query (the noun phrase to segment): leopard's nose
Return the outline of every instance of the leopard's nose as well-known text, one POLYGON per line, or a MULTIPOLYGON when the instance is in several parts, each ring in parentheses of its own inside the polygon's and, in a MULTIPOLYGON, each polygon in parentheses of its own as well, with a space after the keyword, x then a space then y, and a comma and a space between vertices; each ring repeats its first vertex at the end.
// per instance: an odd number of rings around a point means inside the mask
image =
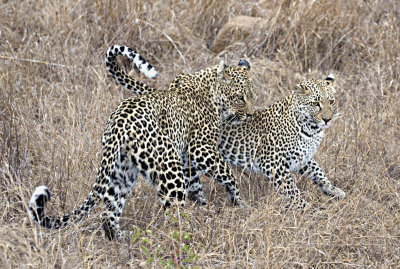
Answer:
POLYGON ((328 123, 331 119, 330 118, 328 119, 322 118, 322 119, 326 125, 327 123, 328 125, 328 123))
POLYGON ((247 109, 246 113, 249 117, 250 116, 254 114, 255 110, 253 106, 248 106, 247 109))

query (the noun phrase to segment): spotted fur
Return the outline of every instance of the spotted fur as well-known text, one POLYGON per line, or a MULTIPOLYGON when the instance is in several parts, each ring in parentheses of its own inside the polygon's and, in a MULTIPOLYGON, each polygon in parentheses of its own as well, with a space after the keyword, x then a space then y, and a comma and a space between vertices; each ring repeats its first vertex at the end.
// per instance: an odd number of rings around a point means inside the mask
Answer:
MULTIPOLYGON (((242 123, 235 125, 224 123, 218 146, 220 152, 226 161, 233 165, 257 172, 262 174, 272 182, 275 189, 290 199, 292 205, 303 210, 307 205, 306 201, 300 197, 300 192, 296 185, 291 173, 298 173, 302 175, 308 175, 311 179, 325 194, 341 198, 345 198, 345 193, 340 189, 332 185, 325 175, 323 171, 313 157, 319 146, 324 135, 324 129, 328 127, 333 119, 335 110, 334 85, 335 76, 331 75, 324 80, 310 79, 299 83, 292 93, 264 110, 258 111, 242 123)), ((201 183, 195 170, 191 168, 188 190, 188 195, 204 199, 201 183)))
POLYGON ((250 66, 246 60, 241 60, 237 66, 226 66, 222 62, 218 65, 203 69, 193 74, 179 75, 174 85, 166 91, 158 91, 130 77, 117 66, 116 55, 123 55, 134 61, 139 69, 150 77, 155 77, 155 70, 139 55, 128 47, 115 45, 108 50, 106 56, 106 66, 109 73, 122 85, 138 95, 127 99, 121 103, 111 115, 107 122, 102 141, 102 157, 96 180, 85 201, 70 213, 61 217, 53 217, 45 215, 44 208, 45 204, 50 198, 50 192, 46 186, 40 186, 35 190, 29 204, 29 214, 35 222, 46 228, 62 228, 72 221, 77 222, 90 213, 99 202, 103 200, 104 210, 101 217, 106 236, 110 239, 120 235, 119 220, 127 199, 135 185, 139 174, 143 175, 154 187, 163 206, 168 207, 175 203, 184 207, 187 190, 182 166, 190 166, 209 177, 213 177, 219 183, 225 186, 230 201, 242 206, 242 200, 232 172, 217 150, 217 143, 223 120, 242 121, 247 115, 252 113, 253 94, 251 81, 249 75, 250 66))

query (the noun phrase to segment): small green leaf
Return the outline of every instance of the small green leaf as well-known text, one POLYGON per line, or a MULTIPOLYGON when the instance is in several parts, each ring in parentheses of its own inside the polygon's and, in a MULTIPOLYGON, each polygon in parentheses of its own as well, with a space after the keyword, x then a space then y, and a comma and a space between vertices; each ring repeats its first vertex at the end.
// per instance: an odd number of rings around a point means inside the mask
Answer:
POLYGON ((148 247, 142 246, 141 245, 141 249, 144 255, 147 256, 148 256, 149 252, 147 248, 148 247))
POLYGON ((175 241, 179 241, 179 233, 176 229, 173 234, 173 239, 175 239, 175 241))
POLYGON ((189 249, 188 244, 187 246, 184 242, 182 245, 182 251, 186 253, 187 253, 189 249))
POLYGON ((154 258, 155 257, 151 256, 147 259, 147 263, 150 264, 153 262, 154 258))
POLYGON ((184 239, 186 240, 190 240, 191 237, 190 236, 188 233, 184 232, 184 239))
POLYGON ((137 241, 139 237, 141 232, 140 228, 137 228, 134 234, 132 239, 132 243, 136 242, 137 241))

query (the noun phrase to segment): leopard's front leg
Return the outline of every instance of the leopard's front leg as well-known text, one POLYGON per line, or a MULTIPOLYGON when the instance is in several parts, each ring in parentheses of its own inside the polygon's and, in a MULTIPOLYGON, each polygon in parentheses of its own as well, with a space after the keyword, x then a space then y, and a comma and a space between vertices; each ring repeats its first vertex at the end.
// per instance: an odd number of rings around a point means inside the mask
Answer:
POLYGON ((308 175, 311 180, 317 185, 318 185, 324 194, 343 199, 345 196, 345 192, 331 184, 331 182, 326 178, 325 174, 318 164, 314 159, 312 159, 301 169, 299 171, 300 174, 304 175, 308 175))
POLYGON ((301 198, 300 191, 297 186, 289 170, 283 161, 280 161, 276 166, 266 165, 261 168, 265 176, 270 179, 272 184, 273 184, 274 188, 290 200, 290 205, 295 207, 297 209, 303 211, 308 206, 308 202, 301 198))
POLYGON ((197 202, 198 204, 205 205, 207 204, 207 199, 206 199, 202 188, 202 184, 200 180, 200 175, 197 169, 195 162, 192 162, 189 157, 187 153, 186 153, 182 155, 183 169, 183 174, 185 182, 185 188, 187 192, 187 197, 191 200, 197 202))
POLYGON ((195 147, 191 147, 189 151, 189 157, 192 161, 198 171, 204 174, 208 177, 213 178, 219 183, 225 187, 228 194, 228 198, 234 205, 238 205, 244 208, 246 205, 240 196, 237 182, 235 180, 234 175, 228 164, 225 162, 215 146, 209 145, 207 144, 197 143, 195 147))

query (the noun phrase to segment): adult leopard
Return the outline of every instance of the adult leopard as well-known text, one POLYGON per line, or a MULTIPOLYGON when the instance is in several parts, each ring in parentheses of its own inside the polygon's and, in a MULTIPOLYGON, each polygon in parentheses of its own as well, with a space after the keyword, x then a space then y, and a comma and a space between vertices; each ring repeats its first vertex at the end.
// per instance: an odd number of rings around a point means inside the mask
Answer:
MULTIPOLYGON (((308 175, 311 179, 325 194, 344 199, 345 193, 340 188, 333 186, 313 157, 319 146, 324 135, 324 129, 329 126, 334 116, 336 104, 334 95, 335 91, 334 86, 335 79, 334 75, 329 75, 325 80, 311 79, 305 80, 296 86, 293 92, 280 101, 275 103, 265 110, 257 111, 242 123, 235 125, 224 123, 218 145, 218 149, 226 161, 230 164, 260 173, 272 181, 275 188, 290 199, 291 205, 303 210, 309 204, 300 197, 300 193, 290 173, 298 173, 302 175, 308 175)), ((201 201, 205 200, 199 176, 194 167, 190 169, 186 168, 185 174, 191 173, 188 186, 188 196, 197 197, 201 201)))
POLYGON ((250 76, 250 64, 242 58, 237 66, 226 66, 222 62, 218 65, 203 69, 193 74, 180 75, 176 87, 163 91, 158 91, 129 76, 117 66, 116 55, 124 55, 134 61, 139 70, 153 79, 157 74, 154 68, 132 49, 126 46, 114 45, 108 49, 105 60, 108 71, 116 80, 129 90, 141 94, 127 99, 120 104, 108 119, 102 140, 102 157, 96 180, 83 204, 62 217, 52 217, 44 214, 45 203, 50 199, 50 190, 45 186, 40 186, 33 192, 29 205, 29 213, 34 222, 46 228, 60 228, 73 221, 77 222, 90 213, 99 202, 103 201, 104 209, 102 221, 106 236, 110 239, 120 236, 119 219, 126 201, 135 185, 138 175, 142 174, 155 188, 162 205, 168 208, 172 203, 184 206, 187 191, 182 167, 189 164, 208 177, 213 177, 227 189, 229 201, 239 205, 243 204, 233 173, 217 150, 217 144, 223 119, 240 121, 253 112, 253 91, 250 76))

